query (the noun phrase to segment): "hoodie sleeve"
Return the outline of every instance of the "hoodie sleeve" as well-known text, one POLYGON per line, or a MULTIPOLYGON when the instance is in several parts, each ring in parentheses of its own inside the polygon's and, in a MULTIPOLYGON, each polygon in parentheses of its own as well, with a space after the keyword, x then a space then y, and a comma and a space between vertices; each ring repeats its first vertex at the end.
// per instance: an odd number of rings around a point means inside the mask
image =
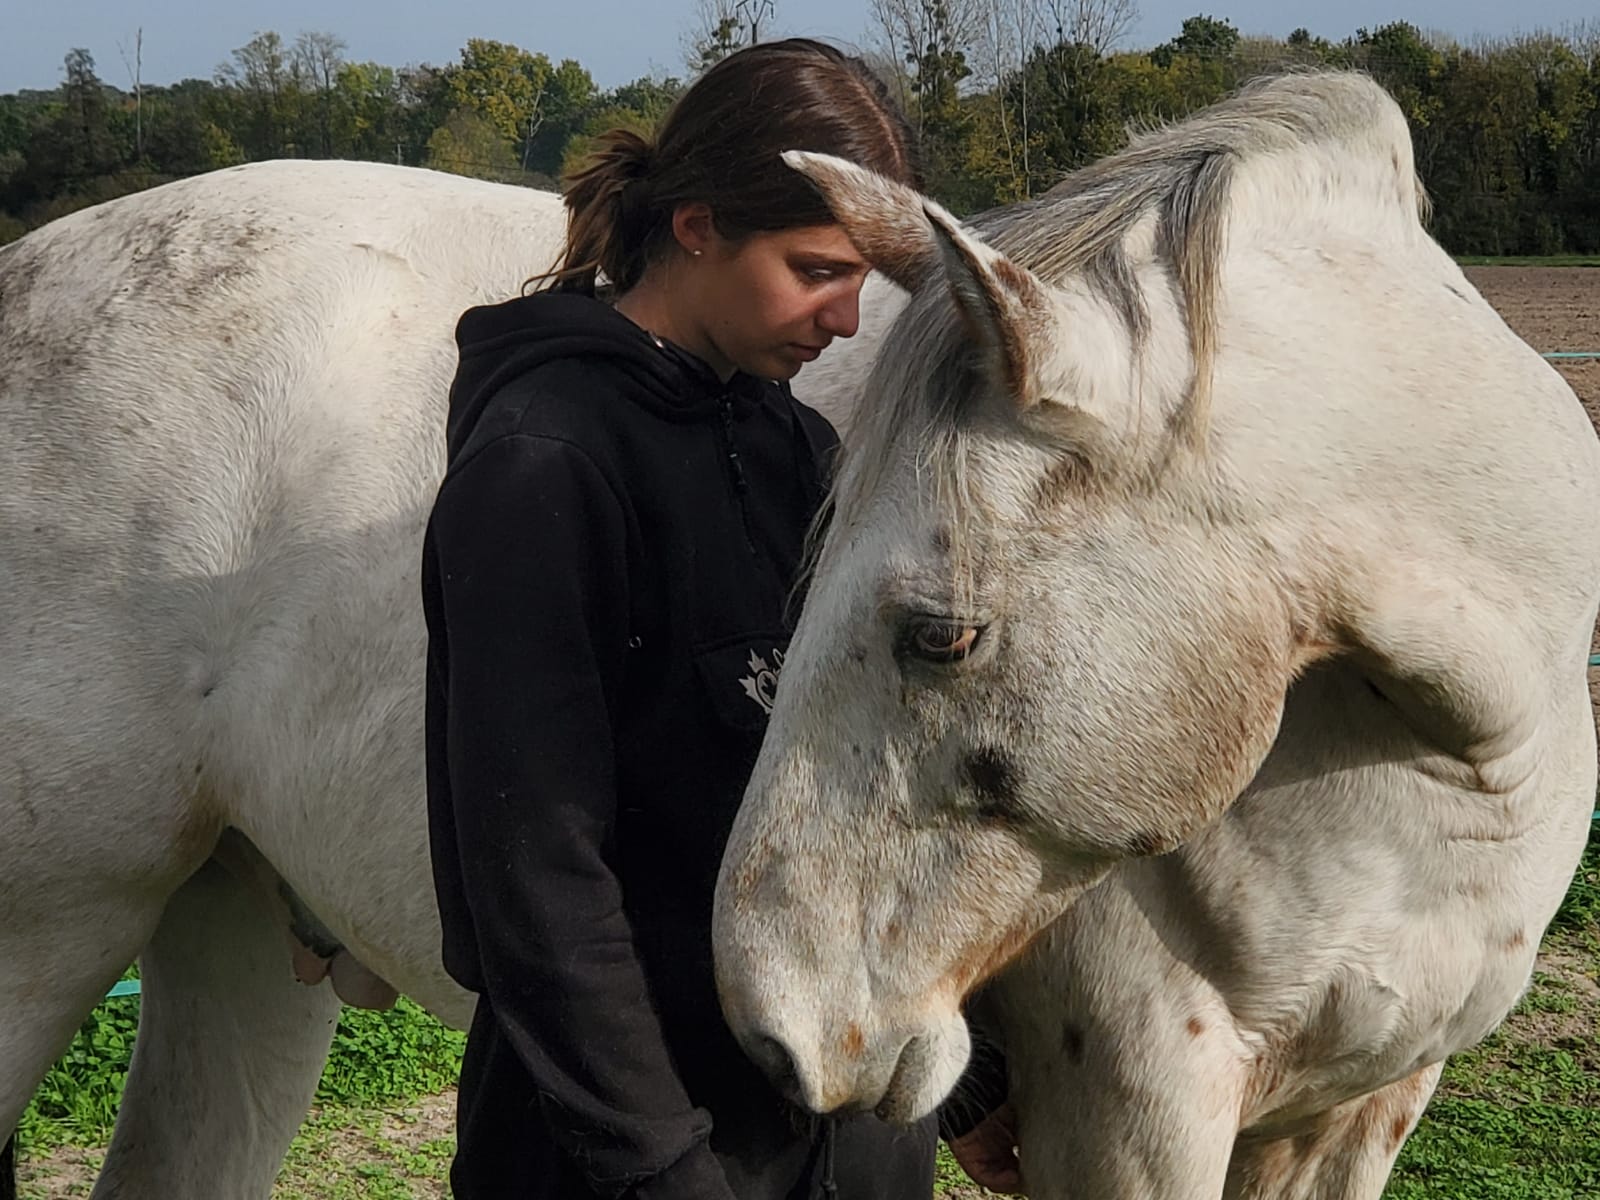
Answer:
POLYGON ((629 629, 625 523, 621 504, 594 462, 572 443, 518 433, 491 443, 454 471, 441 489, 429 527, 447 644, 445 745, 462 896, 475 935, 486 998, 538 1090, 542 1122, 601 1197, 658 1200, 732 1200, 728 1185, 708 1146, 709 1114, 692 1106, 669 1056, 635 948, 612 859, 615 800, 612 723, 629 629))

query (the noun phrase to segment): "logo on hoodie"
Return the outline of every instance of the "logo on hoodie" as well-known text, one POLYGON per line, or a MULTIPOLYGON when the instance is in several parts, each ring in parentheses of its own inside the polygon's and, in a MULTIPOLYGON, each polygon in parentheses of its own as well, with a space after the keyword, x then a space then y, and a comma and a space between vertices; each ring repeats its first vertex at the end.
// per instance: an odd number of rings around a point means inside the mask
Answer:
POLYGON ((772 666, 768 665, 766 659, 752 650, 747 663, 751 673, 739 681, 747 696, 762 708, 765 714, 771 715, 776 688, 784 659, 783 651, 773 648, 772 653, 772 666))

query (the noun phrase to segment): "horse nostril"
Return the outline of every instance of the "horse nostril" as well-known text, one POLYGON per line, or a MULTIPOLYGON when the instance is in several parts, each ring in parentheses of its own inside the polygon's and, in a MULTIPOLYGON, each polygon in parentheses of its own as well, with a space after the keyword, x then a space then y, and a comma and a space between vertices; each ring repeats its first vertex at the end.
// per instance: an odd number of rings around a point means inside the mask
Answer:
POLYGON ((751 1038, 747 1047, 748 1054, 778 1090, 787 1097, 794 1099, 798 1092, 799 1077, 794 1057, 781 1041, 769 1035, 760 1034, 751 1038))

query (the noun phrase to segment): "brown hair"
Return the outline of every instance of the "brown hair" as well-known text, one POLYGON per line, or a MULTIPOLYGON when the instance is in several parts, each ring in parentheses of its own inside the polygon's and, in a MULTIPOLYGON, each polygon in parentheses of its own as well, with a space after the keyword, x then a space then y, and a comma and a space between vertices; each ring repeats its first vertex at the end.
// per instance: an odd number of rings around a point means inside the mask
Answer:
POLYGON ((824 43, 796 38, 754 45, 730 55, 709 69, 674 105, 660 125, 653 144, 632 131, 617 129, 600 136, 583 164, 564 179, 568 224, 566 247, 557 268, 535 280, 555 290, 593 293, 600 273, 619 294, 636 285, 649 263, 671 242, 673 213, 681 203, 706 202, 719 234, 733 240, 757 232, 833 223, 834 217, 811 182, 781 162, 782 151, 798 149, 834 154, 920 190, 921 181, 910 127, 883 84, 862 61, 824 43))

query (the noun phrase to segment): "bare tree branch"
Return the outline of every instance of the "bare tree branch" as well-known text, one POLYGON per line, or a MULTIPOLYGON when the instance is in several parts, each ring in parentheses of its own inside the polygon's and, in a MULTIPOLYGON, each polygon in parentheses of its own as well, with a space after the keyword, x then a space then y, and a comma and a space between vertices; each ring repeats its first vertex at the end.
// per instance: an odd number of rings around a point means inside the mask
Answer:
POLYGON ((117 43, 119 54, 130 76, 135 96, 136 128, 136 156, 143 159, 142 122, 142 26, 136 30, 134 42, 134 56, 131 65, 126 50, 120 41, 117 43))
POLYGON ((1136 0, 1037 0, 1045 30, 1053 42, 1068 42, 1088 46, 1098 54, 1106 54, 1131 30, 1139 15, 1136 0))
POLYGON ((953 49, 969 50, 982 41, 985 24, 987 0, 871 0, 869 10, 879 49, 896 64, 902 104, 910 110, 911 79, 921 73, 922 65, 953 49))
POLYGON ((321 153, 326 157, 332 157, 332 107, 335 84, 344 60, 345 42, 334 34, 323 32, 301 32, 297 36, 292 52, 293 68, 307 81, 318 98, 318 127, 321 143, 321 153))
POLYGON ((697 0, 691 25, 682 38, 686 64, 694 73, 699 73, 738 48, 755 44, 760 41, 763 28, 769 28, 776 11, 776 0, 697 0))

